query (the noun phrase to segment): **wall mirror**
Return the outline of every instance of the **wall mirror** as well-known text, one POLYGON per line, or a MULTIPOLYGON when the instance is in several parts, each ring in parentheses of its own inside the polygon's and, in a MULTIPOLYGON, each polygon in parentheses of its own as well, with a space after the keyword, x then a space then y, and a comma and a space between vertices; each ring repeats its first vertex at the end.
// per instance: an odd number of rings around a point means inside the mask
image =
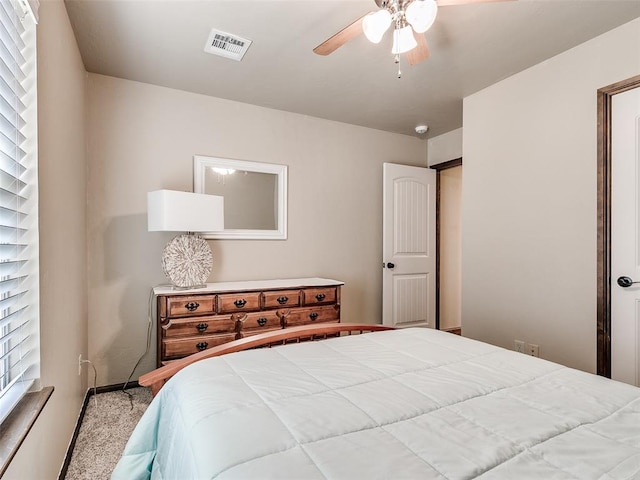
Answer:
POLYGON ((217 239, 287 239, 287 166, 283 165, 253 162, 204 156, 194 156, 194 192, 224 196, 224 232, 203 233, 204 238, 217 239))

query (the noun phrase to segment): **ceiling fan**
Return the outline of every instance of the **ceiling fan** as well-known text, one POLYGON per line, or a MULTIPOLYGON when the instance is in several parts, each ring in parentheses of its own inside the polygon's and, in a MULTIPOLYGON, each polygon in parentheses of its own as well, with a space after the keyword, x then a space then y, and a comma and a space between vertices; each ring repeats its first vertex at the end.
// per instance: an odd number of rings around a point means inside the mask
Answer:
POLYGON ((434 23, 439 6, 444 6, 486 2, 505 1, 510 0, 374 0, 380 10, 367 13, 316 47, 313 51, 320 55, 328 55, 349 41, 362 33, 373 43, 379 43, 387 30, 393 24, 393 41, 391 53, 395 56, 395 62, 399 63, 399 55, 406 53, 409 65, 414 65, 427 59, 430 54, 424 34, 434 23))

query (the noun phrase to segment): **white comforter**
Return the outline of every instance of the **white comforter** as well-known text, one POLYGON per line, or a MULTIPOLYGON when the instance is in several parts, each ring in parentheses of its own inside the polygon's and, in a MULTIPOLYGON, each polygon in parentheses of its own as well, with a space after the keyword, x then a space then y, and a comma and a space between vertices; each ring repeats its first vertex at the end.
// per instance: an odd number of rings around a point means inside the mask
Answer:
POLYGON ((451 334, 425 329, 403 329, 239 353, 202 361, 182 371, 165 385, 136 428, 112 479, 209 479, 213 478, 452 479, 640 479, 640 389, 451 334))

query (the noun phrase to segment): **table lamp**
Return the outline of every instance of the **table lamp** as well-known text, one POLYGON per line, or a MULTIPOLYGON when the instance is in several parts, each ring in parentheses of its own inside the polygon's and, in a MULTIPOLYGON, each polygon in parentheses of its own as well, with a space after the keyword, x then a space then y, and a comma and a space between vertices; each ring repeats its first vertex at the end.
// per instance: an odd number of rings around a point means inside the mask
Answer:
POLYGON ((197 193, 167 190, 148 191, 148 231, 165 231, 184 232, 170 240, 163 250, 162 265, 164 273, 177 289, 191 289, 204 287, 212 269, 213 257, 208 242, 198 233, 222 231, 224 227, 224 216, 223 197, 197 193))

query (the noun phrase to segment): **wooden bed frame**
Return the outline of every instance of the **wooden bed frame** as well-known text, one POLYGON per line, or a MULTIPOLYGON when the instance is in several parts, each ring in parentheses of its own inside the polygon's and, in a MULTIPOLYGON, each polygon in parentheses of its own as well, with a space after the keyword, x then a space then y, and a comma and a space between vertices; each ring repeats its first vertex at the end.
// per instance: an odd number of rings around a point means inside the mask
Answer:
POLYGON ((313 341, 343 335, 361 334, 367 332, 393 330, 393 327, 381 325, 346 323, 337 323, 333 324, 323 324, 292 327, 247 337, 223 344, 172 362, 158 369, 143 375, 139 379, 139 384, 143 386, 150 386, 154 397, 166 382, 181 369, 197 361, 230 353, 261 347, 269 347, 291 343, 297 343, 303 341, 313 341))

